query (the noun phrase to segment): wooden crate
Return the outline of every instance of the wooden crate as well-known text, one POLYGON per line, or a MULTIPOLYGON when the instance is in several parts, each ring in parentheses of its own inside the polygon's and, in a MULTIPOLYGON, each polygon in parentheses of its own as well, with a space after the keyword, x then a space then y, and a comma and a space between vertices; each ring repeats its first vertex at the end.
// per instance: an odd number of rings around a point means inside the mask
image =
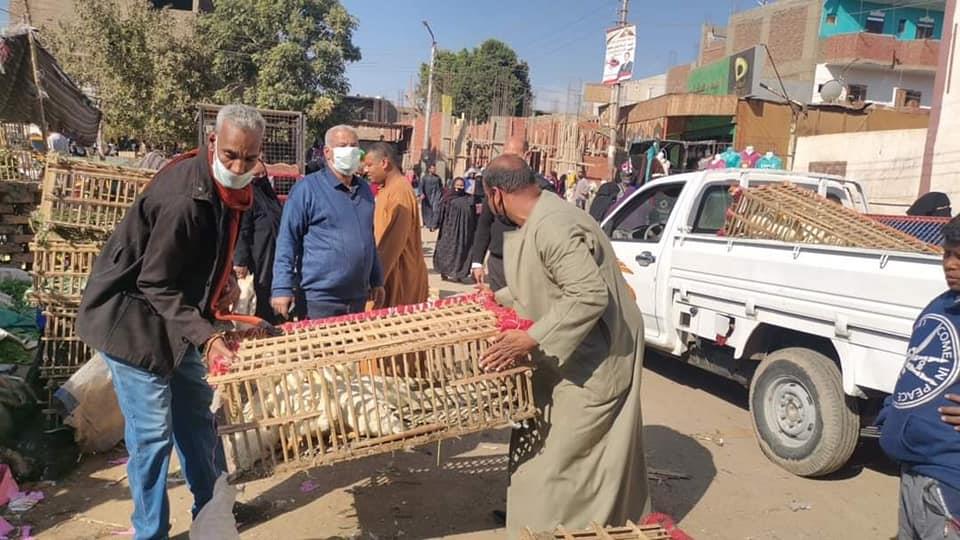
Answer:
POLYGON ((46 320, 40 343, 41 350, 40 369, 41 377, 48 381, 51 387, 55 387, 68 379, 88 360, 92 357, 93 351, 79 339, 76 333, 77 305, 65 305, 63 306, 48 306, 43 309, 43 313, 46 320))
POLYGON ((752 188, 733 187, 734 201, 728 210, 723 234, 727 236, 777 240, 794 243, 822 244, 848 247, 937 254, 943 253, 941 249, 833 202, 812 191, 786 183, 752 188))
POLYGON ((111 233, 120 222, 125 213, 152 178, 156 171, 107 165, 86 161, 69 159, 50 154, 43 180, 43 192, 39 215, 40 224, 59 229, 66 229, 78 232, 89 232, 105 235, 111 233))
POLYGON ((282 336, 246 339, 238 343, 240 359, 225 373, 212 375, 209 380, 222 398, 222 421, 219 429, 232 471, 264 475, 276 471, 305 468, 394 451, 465 434, 511 425, 535 416, 530 368, 521 367, 497 373, 483 373, 477 362, 492 336, 513 324, 522 327, 511 312, 491 307, 486 297, 472 295, 419 305, 284 326, 282 336))
POLYGON ((94 262, 101 250, 103 243, 94 241, 76 242, 49 238, 41 242, 29 244, 34 257, 32 274, 33 278, 33 289, 31 295, 37 303, 43 305, 78 304, 94 262))
POLYGON ((595 523, 590 529, 574 531, 569 531, 561 527, 552 532, 535 532, 528 529, 522 530, 520 536, 520 540, 669 540, 672 536, 659 525, 637 525, 629 521, 625 527, 603 527, 595 523))

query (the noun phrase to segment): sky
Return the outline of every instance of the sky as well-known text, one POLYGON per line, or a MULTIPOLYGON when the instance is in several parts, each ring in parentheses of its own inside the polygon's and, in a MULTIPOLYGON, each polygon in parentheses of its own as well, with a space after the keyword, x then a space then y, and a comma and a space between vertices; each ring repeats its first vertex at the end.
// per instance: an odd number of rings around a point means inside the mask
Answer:
MULTIPOLYGON (((440 48, 455 50, 474 47, 490 37, 507 43, 529 64, 536 108, 554 111, 574 110, 583 83, 598 81, 602 72, 604 31, 616 22, 620 0, 342 0, 348 11, 358 19, 359 25, 353 41, 360 48, 363 59, 349 66, 347 72, 352 94, 384 97, 397 103, 402 92, 407 92, 421 62, 429 62, 430 38, 421 22, 428 19, 440 48)), ((665 72, 669 65, 692 62, 696 56, 700 25, 704 22, 724 24, 731 11, 753 7, 755 0, 674 0, 654 3, 647 0, 634 0, 630 6, 628 21, 639 28, 634 77, 639 78, 665 72)), ((7 25, 9 0, 0 0, 0 27, 7 25)))
MULTIPOLYGON (((428 19, 441 49, 471 48, 491 37, 507 43, 529 64, 536 108, 554 111, 574 110, 582 83, 600 81, 604 50, 604 30, 616 23, 620 0, 342 0, 348 11, 359 20, 353 42, 360 48, 363 59, 349 66, 347 72, 353 94, 383 97, 397 102, 401 93, 408 90, 421 62, 429 62, 430 37, 420 21, 428 19)), ((756 3, 751 0, 675 0, 657 3, 633 0, 627 20, 639 28, 634 77, 640 78, 665 72, 669 65, 692 62, 696 56, 700 25, 705 21, 724 25, 732 9, 748 8, 756 3)))

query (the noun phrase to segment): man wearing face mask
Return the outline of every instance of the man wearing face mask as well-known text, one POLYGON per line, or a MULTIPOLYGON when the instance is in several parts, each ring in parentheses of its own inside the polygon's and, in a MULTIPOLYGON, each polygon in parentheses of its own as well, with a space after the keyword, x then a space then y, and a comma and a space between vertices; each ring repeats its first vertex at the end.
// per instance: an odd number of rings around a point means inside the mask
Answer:
POLYGON ((649 511, 640 408, 640 383, 643 353, 642 317, 622 275, 613 248, 595 219, 538 186, 534 173, 519 156, 504 155, 494 159, 486 169, 487 202, 493 212, 517 224, 519 229, 505 234, 504 245, 506 287, 495 292, 498 301, 534 323, 529 329, 502 332, 481 357, 480 366, 487 371, 502 371, 531 360, 538 366, 533 375, 533 399, 543 415, 512 432, 511 438, 506 522, 508 537, 515 538, 523 527, 550 531, 560 524, 573 529, 586 528, 592 523, 622 524, 629 520, 636 522, 649 511))
POLYGON ((275 255, 272 305, 276 313, 285 318, 291 318, 291 305, 300 304, 299 313, 313 319, 362 312, 369 298, 378 306, 384 302, 383 275, 374 237, 374 196, 367 182, 355 174, 362 166, 357 132, 350 126, 338 125, 326 131, 324 153, 327 164, 325 168, 306 177, 294 185, 284 206, 275 255))
POLYGON ((118 225, 95 262, 79 307, 77 327, 80 338, 103 356, 111 372, 118 402, 125 419, 125 442, 129 456, 127 471, 134 508, 132 518, 136 539, 168 538, 169 506, 166 490, 170 452, 175 444, 194 499, 193 516, 210 500, 216 478, 225 470, 225 460, 210 407, 213 391, 204 379, 210 362, 236 360, 213 325, 216 319, 229 319, 228 309, 240 294, 233 276, 232 255, 238 233, 241 213, 252 205, 253 193, 250 184, 260 151, 265 121, 254 108, 231 104, 220 110, 209 146, 179 156, 160 170, 118 225))

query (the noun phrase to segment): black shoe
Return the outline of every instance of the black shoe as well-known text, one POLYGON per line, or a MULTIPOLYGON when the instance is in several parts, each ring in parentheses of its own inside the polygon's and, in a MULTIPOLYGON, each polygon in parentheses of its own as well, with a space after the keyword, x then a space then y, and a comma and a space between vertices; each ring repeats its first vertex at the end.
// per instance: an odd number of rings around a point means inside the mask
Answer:
POLYGON ((501 526, 505 526, 506 522, 506 512, 503 510, 494 510, 490 513, 492 513, 493 517, 497 524, 501 526))
POLYGON ((460 278, 455 281, 458 282, 462 284, 470 285, 474 285, 476 284, 475 280, 471 277, 463 277, 465 278, 460 278))

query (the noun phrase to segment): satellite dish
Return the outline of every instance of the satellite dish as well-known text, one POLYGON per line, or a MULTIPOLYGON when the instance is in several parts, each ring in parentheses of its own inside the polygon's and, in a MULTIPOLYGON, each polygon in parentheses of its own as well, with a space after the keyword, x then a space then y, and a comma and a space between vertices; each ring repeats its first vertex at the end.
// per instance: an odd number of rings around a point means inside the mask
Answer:
POLYGON ((822 84, 819 93, 823 102, 830 103, 834 103, 838 101, 844 90, 846 85, 841 81, 836 79, 832 79, 822 84))

